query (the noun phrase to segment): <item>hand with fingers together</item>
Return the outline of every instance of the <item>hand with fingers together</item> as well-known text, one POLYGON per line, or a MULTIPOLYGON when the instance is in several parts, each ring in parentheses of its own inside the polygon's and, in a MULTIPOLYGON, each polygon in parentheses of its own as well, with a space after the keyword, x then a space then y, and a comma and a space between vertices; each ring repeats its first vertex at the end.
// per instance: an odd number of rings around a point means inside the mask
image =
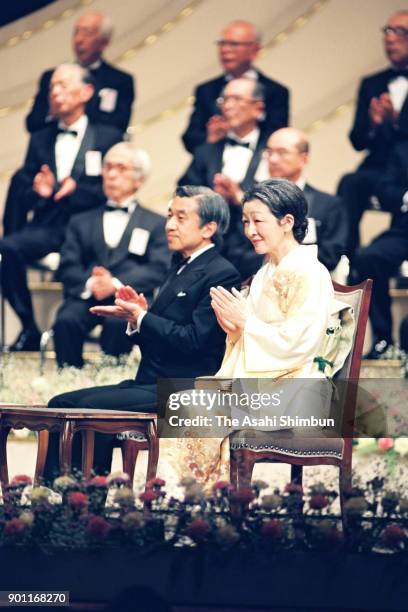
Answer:
POLYGON ((148 308, 148 303, 143 293, 138 294, 134 289, 129 286, 122 286, 115 294, 115 305, 109 306, 95 306, 90 308, 90 312, 99 316, 106 316, 126 320, 132 327, 136 327, 138 317, 142 312, 146 312, 148 308))
POLYGON ((211 305, 215 313, 218 322, 221 327, 227 334, 229 340, 233 343, 237 342, 241 335, 245 325, 247 313, 246 304, 246 300, 237 289, 233 288, 231 292, 219 286, 210 289, 211 305))

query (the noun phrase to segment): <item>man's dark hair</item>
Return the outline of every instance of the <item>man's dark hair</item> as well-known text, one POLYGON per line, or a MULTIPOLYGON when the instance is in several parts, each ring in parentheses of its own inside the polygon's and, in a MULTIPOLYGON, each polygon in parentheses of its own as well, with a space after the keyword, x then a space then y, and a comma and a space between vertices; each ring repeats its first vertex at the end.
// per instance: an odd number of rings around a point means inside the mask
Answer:
POLYGON ((301 243, 306 235, 308 224, 307 216, 308 210, 307 202, 301 189, 292 182, 282 178, 270 179, 266 181, 254 184, 250 189, 245 192, 242 202, 242 204, 251 200, 258 199, 268 207, 271 212, 277 219, 281 219, 287 214, 291 214, 294 218, 293 234, 297 242, 301 243))
POLYGON ((200 219, 200 227, 208 223, 213 222, 217 223, 217 229, 212 237, 212 241, 218 246, 222 241, 221 236, 227 232, 230 220, 230 213, 228 204, 223 197, 207 187, 203 186, 192 186, 186 185, 177 187, 175 192, 175 196, 195 199, 198 205, 198 212, 200 219))

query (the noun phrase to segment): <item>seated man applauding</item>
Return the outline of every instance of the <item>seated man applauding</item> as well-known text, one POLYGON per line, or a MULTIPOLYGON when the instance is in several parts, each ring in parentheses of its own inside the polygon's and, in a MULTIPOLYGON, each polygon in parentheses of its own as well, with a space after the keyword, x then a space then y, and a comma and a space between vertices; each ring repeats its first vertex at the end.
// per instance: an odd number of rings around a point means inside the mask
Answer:
MULTIPOLYGON (((228 227, 229 217, 228 207, 223 198, 208 188, 184 186, 178 188, 169 208, 166 230, 168 245, 175 255, 173 265, 155 300, 150 307, 141 295, 126 287, 119 290, 115 306, 98 306, 91 309, 93 313, 131 321, 136 330, 131 337, 141 348, 142 359, 135 379, 123 381, 119 384, 82 389, 56 396, 49 403, 49 407, 78 407, 153 412, 157 410, 157 379, 162 378, 194 378, 201 375, 214 374, 220 366, 225 347, 225 334, 219 326, 211 306, 210 291, 211 286, 222 286, 228 289, 239 283, 239 276, 234 267, 219 254, 217 246, 228 227)), ((110 470, 113 437, 97 433, 94 468, 98 474, 110 470)), ((56 474, 58 463, 58 434, 50 434, 50 443, 45 470, 45 476, 48 481, 56 474)), ((78 466, 80 440, 74 440, 73 464, 78 466)))
POLYGON ((66 239, 62 248, 59 276, 64 285, 65 300, 58 312, 54 328, 54 341, 58 366, 69 365, 79 367, 83 366, 82 351, 84 339, 91 329, 102 322, 101 346, 105 353, 116 356, 129 352, 133 344, 125 333, 124 322, 113 319, 100 319, 88 311, 90 307, 100 304, 113 304, 115 292, 124 284, 131 284, 151 299, 153 291, 163 281, 170 259, 165 237, 163 217, 142 207, 136 199, 136 194, 149 173, 150 163, 148 154, 128 143, 119 143, 110 149, 105 157, 103 167, 103 188, 107 201, 105 206, 74 216, 67 228, 66 239))

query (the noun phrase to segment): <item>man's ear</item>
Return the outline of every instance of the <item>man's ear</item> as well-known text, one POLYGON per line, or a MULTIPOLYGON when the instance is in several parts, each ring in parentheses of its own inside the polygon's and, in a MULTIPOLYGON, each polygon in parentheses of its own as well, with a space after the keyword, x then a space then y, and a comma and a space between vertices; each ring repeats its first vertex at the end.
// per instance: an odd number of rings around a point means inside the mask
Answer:
POLYGON ((217 223, 214 221, 212 221, 208 223, 203 227, 203 237, 207 239, 211 239, 212 236, 216 233, 217 229, 217 223))
POLYGON ((81 98, 82 102, 86 103, 91 99, 94 94, 95 89, 93 85, 89 83, 84 85, 81 95, 81 98))

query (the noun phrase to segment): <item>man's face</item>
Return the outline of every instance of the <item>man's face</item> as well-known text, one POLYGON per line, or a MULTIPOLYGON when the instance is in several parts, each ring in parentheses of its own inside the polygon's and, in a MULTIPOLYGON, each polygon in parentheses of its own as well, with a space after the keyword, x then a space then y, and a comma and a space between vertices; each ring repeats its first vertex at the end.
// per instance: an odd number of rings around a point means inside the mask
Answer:
POLYGON ((63 119, 84 109, 85 104, 90 98, 93 91, 92 86, 86 84, 82 82, 80 74, 75 66, 61 66, 55 70, 51 78, 49 92, 50 107, 53 114, 59 119, 63 119))
POLYGON ((107 44, 107 42, 101 35, 102 16, 96 13, 88 13, 80 16, 75 25, 73 33, 73 49, 78 61, 81 65, 86 67, 100 59, 101 55, 107 44))
POLYGON ((115 151, 113 152, 108 152, 104 160, 102 176, 103 176, 103 186, 104 192, 107 198, 119 204, 130 198, 139 188, 143 181, 141 178, 135 178, 138 176, 132 156, 122 151, 115 151))
POLYGON ((258 53, 260 46, 255 37, 255 33, 253 27, 249 24, 241 23, 243 24, 231 24, 222 31, 219 40, 217 41, 219 52, 219 59, 222 66, 225 71, 236 76, 241 76, 251 65, 258 53))
POLYGON ((225 87, 222 96, 223 101, 221 107, 222 113, 228 123, 228 127, 234 131, 239 131, 245 128, 252 129, 256 126, 263 110, 263 102, 253 97, 254 82, 248 79, 239 79, 230 81, 225 87))
POLYGON ((406 67, 408 63, 408 13, 395 15, 389 19, 386 27, 391 29, 384 33, 384 46, 386 54, 390 61, 397 67, 406 67), (400 30, 400 32, 396 34, 395 30, 400 30))
POLYGON ((308 160, 308 154, 304 152, 302 154, 299 150, 299 140, 293 135, 287 134, 279 130, 271 135, 267 142, 267 146, 265 150, 265 156, 267 160, 269 174, 271 178, 283 178, 295 182, 299 179, 308 160))
POLYGON ((166 232, 168 244, 170 250, 180 252, 185 256, 189 256, 198 249, 206 244, 213 232, 209 226, 212 224, 207 224, 200 227, 201 221, 198 212, 198 202, 193 198, 175 196, 169 207, 166 225, 166 232))

